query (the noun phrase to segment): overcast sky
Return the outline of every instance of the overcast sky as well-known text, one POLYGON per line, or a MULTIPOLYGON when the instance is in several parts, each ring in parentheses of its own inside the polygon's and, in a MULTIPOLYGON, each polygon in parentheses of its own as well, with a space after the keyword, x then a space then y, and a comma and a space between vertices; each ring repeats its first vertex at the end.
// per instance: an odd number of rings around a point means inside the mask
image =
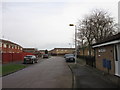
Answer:
POLYGON ((99 9, 107 11, 111 16, 115 18, 116 22, 118 21, 118 1, 120 0, 4 0, 0 6, 0 10, 2 10, 2 19, 0 16, 0 20, 2 24, 2 34, 2 38, 12 41, 20 45, 25 48, 27 47, 27 48, 31 47, 41 49, 47 49, 49 50, 54 48, 69 47, 73 47, 74 41, 74 27, 70 27, 69 24, 71 23, 76 24, 76 22, 80 19, 84 18, 86 14, 92 13, 90 12, 95 9, 99 9))

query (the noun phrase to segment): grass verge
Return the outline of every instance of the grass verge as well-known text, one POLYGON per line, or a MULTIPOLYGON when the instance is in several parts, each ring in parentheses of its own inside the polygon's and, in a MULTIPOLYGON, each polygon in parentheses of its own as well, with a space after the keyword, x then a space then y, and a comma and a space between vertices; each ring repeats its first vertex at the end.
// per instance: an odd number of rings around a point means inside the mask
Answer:
POLYGON ((17 71, 22 69, 26 67, 26 65, 18 64, 7 64, 9 65, 4 65, 1 67, 0 68, 2 68, 2 72, 0 72, 0 75, 4 76, 17 71))

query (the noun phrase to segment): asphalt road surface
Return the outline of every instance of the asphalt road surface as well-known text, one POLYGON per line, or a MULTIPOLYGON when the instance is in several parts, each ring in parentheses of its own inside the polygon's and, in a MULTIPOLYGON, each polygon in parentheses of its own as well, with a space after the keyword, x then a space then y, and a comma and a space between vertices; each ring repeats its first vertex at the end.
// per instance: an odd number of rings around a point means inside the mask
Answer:
POLYGON ((14 73, 3 77, 2 79, 3 83, 2 81, 3 88, 72 88, 72 75, 71 71, 65 61, 64 58, 60 57, 52 57, 48 59, 43 59, 42 62, 39 62, 35 64, 31 65, 28 67, 22 70, 18 71, 14 73))

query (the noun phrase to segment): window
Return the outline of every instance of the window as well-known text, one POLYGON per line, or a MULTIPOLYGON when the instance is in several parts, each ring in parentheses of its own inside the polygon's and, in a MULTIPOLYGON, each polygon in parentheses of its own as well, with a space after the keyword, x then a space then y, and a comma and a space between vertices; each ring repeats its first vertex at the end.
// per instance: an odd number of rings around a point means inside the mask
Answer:
POLYGON ((117 45, 115 45, 115 60, 118 61, 118 59, 117 56, 118 58, 117 51, 117 45))
POLYGON ((6 48, 8 46, 5 44, 3 44, 3 47, 6 48))
POLYGON ((16 44, 15 49, 17 49, 17 45, 16 44))
POLYGON ((88 50, 88 54, 89 56, 89 52, 88 50))
POLYGON ((22 49, 23 48, 19 49, 22 50, 22 49))
POLYGON ((15 44, 14 48, 16 49, 17 47, 15 44))
POLYGON ((63 50, 64 49, 60 50, 63 51, 63 50))
POLYGON ((0 41, 0 47, 2 47, 2 43, 0 41))
POLYGON ((19 50, 19 45, 18 48, 19 50))
POLYGON ((12 50, 14 47, 15 46, 12 46, 12 50))
POLYGON ((8 48, 11 48, 11 45, 9 45, 8 48))

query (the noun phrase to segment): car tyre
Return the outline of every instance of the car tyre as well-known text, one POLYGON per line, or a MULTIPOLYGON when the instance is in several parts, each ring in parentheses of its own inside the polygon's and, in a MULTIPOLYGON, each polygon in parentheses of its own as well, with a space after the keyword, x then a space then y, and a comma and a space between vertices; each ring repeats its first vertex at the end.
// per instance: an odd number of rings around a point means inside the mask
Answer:
POLYGON ((27 64, 25 60, 23 63, 23 64, 27 64))
POLYGON ((38 63, 38 61, 35 61, 35 63, 38 63))
POLYGON ((32 62, 33 65, 35 63, 33 59, 32 62))

